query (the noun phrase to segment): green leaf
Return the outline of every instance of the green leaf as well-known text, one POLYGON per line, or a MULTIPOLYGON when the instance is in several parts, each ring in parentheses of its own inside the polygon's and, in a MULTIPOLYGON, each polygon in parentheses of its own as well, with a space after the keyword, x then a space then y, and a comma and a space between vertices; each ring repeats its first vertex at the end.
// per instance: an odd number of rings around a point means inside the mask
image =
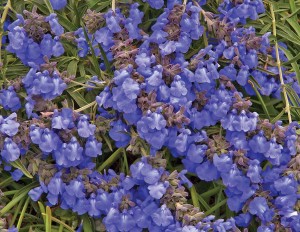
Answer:
POLYGON ((249 82, 254 90, 260 102, 263 109, 263 110, 267 116, 270 121, 270 115, 267 108, 265 103, 261 95, 254 84, 253 85, 252 79, 255 79, 251 77, 249 81, 249 82))
POLYGON ((210 207, 201 195, 198 194, 198 199, 200 203, 201 203, 205 210, 210 210, 210 207))
POLYGON ((67 225, 67 224, 56 218, 52 216, 51 219, 53 221, 57 223, 61 226, 65 228, 66 229, 71 232, 75 232, 75 230, 71 227, 67 225))
POLYGON ((285 109, 283 109, 278 115, 271 120, 271 123, 274 123, 281 119, 281 118, 284 114, 285 113, 285 109))
POLYGON ((93 224, 90 217, 86 214, 82 216, 83 220, 83 230, 84 232, 95 231, 94 227, 93 229, 93 224))
POLYGON ((199 208, 200 210, 200 206, 197 194, 195 187, 196 186, 192 186, 190 189, 191 194, 192 202, 194 206, 199 208))
POLYGON ((109 168, 115 161, 119 159, 122 153, 124 148, 120 148, 118 149, 106 160, 105 161, 101 166, 96 169, 100 172, 101 172, 105 169, 109 168))
POLYGON ((54 13, 54 11, 50 2, 48 1, 50 0, 44 0, 44 2, 48 9, 50 13, 54 13))
POLYGON ((76 77, 77 70, 77 66, 79 61, 77 60, 72 60, 69 64, 67 68, 67 70, 68 74, 73 75, 76 77))
POLYGON ((214 195, 220 191, 223 187, 220 185, 218 185, 218 186, 201 194, 199 195, 202 196, 204 198, 210 197, 214 195))
POLYGON ((20 201, 25 197, 26 197, 29 191, 33 188, 38 186, 37 182, 34 182, 26 186, 19 190, 15 197, 3 207, 0 211, 0 217, 1 217, 17 204, 20 201))
POLYGON ((79 106, 79 107, 83 107, 87 105, 88 104, 89 104, 79 92, 74 92, 70 90, 67 90, 68 94, 72 97, 79 106))
POLYGON ((22 163, 20 159, 17 160, 10 163, 13 167, 14 167, 22 171, 24 175, 31 179, 33 178, 33 177, 25 167, 22 163))
POLYGON ((10 226, 13 226, 17 217, 20 213, 21 208, 24 203, 25 199, 25 198, 26 197, 22 198, 20 202, 18 204, 16 208, 14 209, 13 216, 10 222, 10 226))
POLYGON ((228 199, 224 199, 224 200, 215 205, 205 212, 206 217, 207 216, 211 214, 215 211, 221 207, 226 204, 227 200, 228 199))
POLYGON ((30 197, 27 197, 27 198, 24 205, 21 213, 19 217, 19 219, 17 225, 17 226, 18 231, 21 227, 24 216, 26 211, 28 207, 28 205, 30 201, 30 197))
MULTIPOLYGON (((297 77, 298 84, 300 84, 300 73, 299 64, 298 66, 297 62, 292 62, 292 64, 291 64, 296 74, 296 79, 297 77)), ((293 59, 293 56, 290 51, 280 46, 280 49, 284 51, 285 54, 289 60, 293 59)))

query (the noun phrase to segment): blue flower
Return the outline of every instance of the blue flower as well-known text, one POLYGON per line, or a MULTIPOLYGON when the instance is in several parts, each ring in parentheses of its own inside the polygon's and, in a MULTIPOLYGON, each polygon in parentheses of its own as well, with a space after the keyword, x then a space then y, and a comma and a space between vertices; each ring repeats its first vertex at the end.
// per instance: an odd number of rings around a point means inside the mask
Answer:
POLYGON ((232 158, 227 154, 223 154, 219 156, 216 153, 213 157, 213 163, 216 168, 217 168, 220 173, 225 172, 229 172, 231 168, 233 163, 232 162, 232 158))
POLYGON ((276 197, 275 202, 276 207, 282 210, 286 210, 293 209, 295 205, 298 198, 299 197, 295 194, 291 195, 280 196, 276 197))
POLYGON ((165 204, 164 204, 154 212, 151 216, 152 219, 155 224, 159 226, 165 227, 171 224, 174 220, 173 216, 171 212, 165 204))
POLYGON ((147 164, 145 164, 141 170, 141 173, 143 176, 144 181, 148 184, 152 185, 158 182, 161 176, 161 174, 157 169, 153 168, 152 167, 151 165, 147 164))
POLYGON ((43 63, 43 58, 42 54, 41 49, 38 43, 34 42, 33 39, 29 39, 28 41, 28 45, 26 51, 26 56, 25 61, 27 61, 26 63, 30 61, 34 62, 35 63, 39 64, 43 63))
POLYGON ((164 5, 164 1, 162 0, 143 0, 143 2, 148 2, 148 3, 151 7, 155 9, 159 9, 163 7, 164 5))
POLYGON ((134 3, 130 5, 129 15, 129 19, 130 17, 137 26, 139 24, 142 23, 142 18, 143 20, 144 13, 138 9, 139 5, 138 3, 134 3))
POLYGON ((7 232, 18 232, 18 230, 19 229, 15 228, 15 226, 11 226, 13 227, 8 228, 7 232))
POLYGON ((66 5, 67 4, 67 0, 50 0, 50 2, 52 6, 53 9, 55 10, 59 10, 63 9, 66 5))
POLYGON ((230 66, 225 66, 224 68, 220 70, 219 74, 222 75, 226 76, 227 77, 232 81, 236 80, 237 74, 237 70, 235 69, 233 64, 228 65, 230 66))
POLYGON ((66 83, 64 83, 60 76, 55 72, 53 74, 52 81, 54 85, 54 87, 53 91, 49 97, 45 97, 46 99, 50 97, 50 99, 53 99, 58 96, 62 95, 63 92, 67 87, 66 83))
POLYGON ((159 45, 159 46, 161 53, 162 56, 170 55, 171 53, 175 52, 176 48, 176 42, 174 41, 168 41, 164 42, 165 43, 159 45))
POLYGON ((96 127, 95 125, 89 123, 88 121, 88 117, 86 115, 81 115, 77 124, 78 133, 80 137, 87 138, 94 135, 94 134, 96 127))
POLYGON ((28 119, 36 115, 33 112, 35 104, 36 104, 36 100, 35 102, 31 97, 28 97, 26 98, 27 102, 25 105, 25 108, 27 116, 28 119))
POLYGON ((64 185, 62 180, 61 177, 61 173, 57 173, 53 178, 52 177, 48 185, 47 186, 48 191, 52 194, 55 195, 61 194, 63 190, 64 185))
POLYGON ((274 186, 277 191, 284 195, 296 194, 295 193, 297 192, 297 188, 298 184, 296 180, 295 180, 293 176, 285 176, 278 179, 274 182, 274 186))
POLYGON ((106 47, 111 47, 113 44, 113 34, 107 27, 103 27, 101 28, 95 32, 94 37, 95 35, 95 40, 102 45, 106 47))
POLYGON ((33 201, 38 201, 40 198, 42 194, 43 193, 44 193, 43 189, 40 185, 39 187, 34 188, 30 190, 28 194, 33 201))
POLYGON ((116 146, 119 147, 124 147, 128 144, 130 140, 130 136, 128 135, 129 131, 129 128, 120 120, 116 121, 111 122, 111 128, 109 132, 109 136, 116 142, 116 146))
POLYGON ((205 145, 199 145, 191 144, 189 147, 187 154, 187 158, 192 162, 197 163, 202 163, 203 159, 205 155, 206 149, 207 151, 207 146, 205 145))
MULTIPOLYGON (((162 30, 155 30, 151 35, 149 39, 149 41, 157 44, 164 44, 162 43, 166 42, 168 34, 168 33, 162 30)), ((174 48, 174 52, 175 50, 177 48, 174 48)))
POLYGON ((263 131, 260 131, 259 134, 255 135, 249 142, 249 145, 253 152, 260 153, 264 153, 268 151, 270 146, 269 142, 267 140, 264 136, 263 131))
POLYGON ((85 155, 91 157, 97 157, 97 156, 102 154, 102 143, 97 141, 95 137, 91 136, 90 136, 87 141, 85 145, 85 155))
POLYGON ((164 183, 162 182, 158 182, 152 185, 149 185, 148 187, 149 193, 153 198, 157 199, 161 199, 164 194, 165 194, 167 189, 169 186, 169 182, 165 181, 164 183))
POLYGON ((137 82, 130 78, 126 78, 123 83, 122 86, 122 87, 127 98, 131 100, 136 99, 138 94, 139 94, 140 90, 139 85, 137 82))
POLYGON ((268 225, 270 226, 266 226, 262 225, 257 228, 257 232, 271 232, 275 231, 275 225, 273 224, 268 225))
POLYGON ((274 215, 274 211, 271 209, 269 207, 265 198, 263 197, 256 197, 250 202, 249 207, 249 211, 252 215, 256 215, 264 222, 270 222, 272 219, 274 215))
POLYGON ((77 137, 72 137, 71 142, 67 144, 65 152, 65 156, 68 160, 73 162, 74 161, 78 161, 82 159, 83 148, 81 147, 76 138, 77 137))
POLYGON ((55 150, 61 142, 57 134, 52 131, 50 131, 47 127, 43 132, 40 139, 39 146, 42 151, 46 153, 49 153, 55 150))
POLYGON ((252 183, 261 183, 262 181, 261 174, 262 168, 260 166, 260 162, 257 160, 249 160, 249 166, 247 171, 247 175, 251 180, 252 183))
POLYGON ((2 105, 5 110, 17 111, 17 110, 21 108, 21 103, 19 98, 14 90, 15 89, 11 86, 6 90, 1 90, 0 93, 0 105, 2 105))
POLYGON ((234 217, 235 221, 238 226, 244 227, 248 227, 251 221, 252 217, 253 216, 249 213, 244 213, 246 214, 239 214, 238 216, 234 217))
POLYGON ((246 136, 244 132, 233 132, 228 130, 227 132, 226 130, 226 140, 228 141, 237 149, 249 150, 248 143, 246 136))
POLYGON ((98 217, 102 214, 101 213, 99 209, 97 209, 96 204, 97 202, 95 194, 94 193, 92 194, 91 195, 88 201, 89 201, 89 203, 88 214, 92 217, 98 217))
POLYGON ((52 51, 54 43, 54 42, 51 35, 49 34, 45 34, 40 44, 41 51, 43 55, 48 57, 49 58, 51 57, 53 53, 52 51))
POLYGON ((198 177, 202 180, 209 181, 216 180, 220 177, 220 173, 219 173, 217 168, 215 167, 211 161, 205 161, 196 168, 196 173, 198 177))
POLYGON ((34 144, 40 144, 41 142, 41 138, 43 131, 44 130, 40 128, 35 125, 31 125, 30 127, 30 131, 29 133, 31 140, 34 144))
POLYGON ((257 67, 258 63, 258 59, 256 50, 252 49, 251 49, 249 53, 246 56, 244 60, 244 64, 248 66, 249 68, 253 68, 257 67))
POLYGON ((163 145, 165 142, 167 137, 168 131, 165 127, 166 127, 166 121, 163 116, 159 113, 153 113, 149 112, 147 115, 142 117, 140 121, 137 122, 137 130, 140 136, 148 142, 152 147, 156 149, 160 149, 163 145))
POLYGON ((133 217, 132 214, 133 213, 129 211, 125 211, 119 215, 119 220, 117 220, 116 224, 119 231, 133 231, 134 227, 136 226, 136 222, 133 217))
POLYGON ((247 65, 243 65, 238 73, 238 74, 236 79, 238 83, 242 86, 245 86, 247 84, 248 78, 250 74, 249 71, 249 67, 247 65))
POLYGON ((13 113, 4 119, 0 115, 0 129, 1 133, 2 133, 8 136, 13 136, 17 134, 18 133, 18 129, 20 125, 16 120, 17 118, 17 114, 15 113, 13 113))
POLYGON ((188 142, 188 138, 191 133, 192 132, 188 129, 181 129, 180 132, 181 132, 176 138, 175 142, 173 141, 174 142, 174 146, 178 152, 182 153, 186 151, 187 150, 188 142))
POLYGON ((14 181, 19 181, 23 175, 23 172, 19 169, 14 170, 12 173, 11 171, 11 175, 14 181))
POLYGON ((142 37, 140 33, 140 30, 137 25, 135 21, 134 23, 134 20, 130 18, 127 18, 125 21, 125 27, 127 30, 130 38, 133 39, 140 39, 142 37))
POLYGON ((266 156, 270 162, 275 165, 279 165, 280 163, 280 159, 282 156, 281 152, 283 148, 282 145, 281 145, 276 142, 276 138, 272 138, 269 144, 269 149, 264 154, 265 158, 266 156))
POLYGON ((96 203, 96 207, 103 212, 105 212, 107 214, 110 209, 112 206, 114 202, 113 203, 113 198, 112 194, 106 193, 108 192, 103 191, 102 193, 98 192, 96 199, 97 199, 96 203))
POLYGON ((54 44, 52 48, 52 50, 53 56, 57 57, 61 56, 64 52, 65 51, 63 46, 61 42, 59 41, 59 37, 57 36, 55 37, 54 38, 54 44))
POLYGON ((109 12, 105 14, 106 24, 108 28, 109 28, 112 33, 117 33, 121 31, 121 26, 120 28, 118 17, 116 17, 114 12, 113 11, 109 11, 109 12))
POLYGON ((86 213, 87 213, 90 208, 90 206, 89 201, 85 198, 80 198, 82 199, 78 199, 75 205, 72 209, 73 211, 78 213, 78 215, 82 215, 86 213))
POLYGON ((54 113, 52 119, 52 128, 57 129, 70 129, 74 127, 75 126, 73 120, 74 122, 73 116, 73 112, 71 109, 67 108, 63 108, 60 113, 56 108, 54 111, 54 113))
POLYGON ((1 150, 1 155, 4 160, 8 162, 12 162, 18 159, 20 155, 20 150, 16 143, 12 141, 13 140, 7 137, 4 141, 4 147, 2 151, 1 150))

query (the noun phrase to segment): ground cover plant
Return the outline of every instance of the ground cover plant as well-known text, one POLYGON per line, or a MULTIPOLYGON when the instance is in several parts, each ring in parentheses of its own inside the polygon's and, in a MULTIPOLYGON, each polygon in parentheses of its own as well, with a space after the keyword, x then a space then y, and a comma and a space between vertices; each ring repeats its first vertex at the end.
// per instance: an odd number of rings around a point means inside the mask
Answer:
POLYGON ((105 0, 8 0, 1 2, 0 61, 1 84, 0 97, 0 203, 0 231, 86 231, 176 231, 180 232, 209 231, 300 231, 299 198, 300 165, 299 112, 300 77, 299 64, 300 29, 298 17, 300 1, 223 0, 182 0, 105 0))

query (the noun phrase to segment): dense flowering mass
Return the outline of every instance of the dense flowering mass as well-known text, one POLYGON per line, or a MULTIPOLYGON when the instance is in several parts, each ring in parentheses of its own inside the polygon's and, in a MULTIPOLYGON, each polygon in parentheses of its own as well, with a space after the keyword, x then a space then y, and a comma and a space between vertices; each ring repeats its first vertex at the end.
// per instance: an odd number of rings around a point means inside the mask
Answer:
MULTIPOLYGON (((24 176, 36 178, 38 184, 31 188, 28 194, 33 201, 45 201, 48 206, 68 210, 79 215, 86 215, 100 221, 105 231, 240 231, 252 227, 259 231, 300 231, 299 196, 299 159, 300 149, 297 131, 299 125, 295 122, 286 125, 281 121, 271 122, 254 111, 249 96, 268 97, 279 102, 281 98, 281 77, 286 85, 293 87, 296 96, 300 95, 300 87, 294 74, 284 67, 276 67, 276 53, 282 61, 288 61, 282 50, 277 51, 269 40, 270 32, 258 37, 253 27, 243 27, 250 20, 256 20, 265 10, 263 2, 259 0, 233 1, 225 0, 218 6, 218 14, 206 11, 206 1, 154 0, 143 0, 143 5, 122 3, 104 13, 88 9, 74 31, 67 31, 65 22, 59 19, 60 12, 66 7, 67 1, 50 0, 51 7, 58 12, 43 16, 35 7, 32 12, 25 11, 7 26, 8 34, 7 51, 15 55, 27 68, 26 74, 11 82, 5 82, 0 94, 0 104, 4 113, 0 117, 0 134, 1 164, 16 182, 24 176), (226 210, 220 218, 213 216, 214 211, 196 190, 212 183, 221 189, 220 193, 226 195, 226 210), (76 95, 77 90, 71 89, 78 84, 86 97, 76 95), (143 9, 148 9, 157 16, 153 21, 143 9), (83 62, 84 66, 77 73, 77 62, 83 62), (87 71, 91 71, 92 77, 86 75, 85 66, 87 71), (75 48, 75 52, 68 51, 69 46, 75 48), (60 69, 68 62, 67 70, 60 69), (199 199, 204 208, 195 203, 199 199), (75 98, 68 102, 65 96, 75 98), (87 113, 89 108, 93 108, 93 113, 87 113), (88 105, 87 99, 92 99, 88 105)), ((77 231, 81 231, 83 224, 79 223, 77 231)), ((13 227, 7 231, 17 231, 13 227)))

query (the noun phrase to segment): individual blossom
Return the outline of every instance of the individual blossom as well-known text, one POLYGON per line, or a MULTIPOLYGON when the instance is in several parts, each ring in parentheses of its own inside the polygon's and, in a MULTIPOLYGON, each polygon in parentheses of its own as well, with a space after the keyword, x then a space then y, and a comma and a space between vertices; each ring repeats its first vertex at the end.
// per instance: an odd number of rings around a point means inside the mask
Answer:
POLYGON ((81 115, 77 124, 77 127, 79 136, 83 137, 84 138, 88 138, 90 136, 94 135, 94 134, 96 127, 95 125, 89 123, 88 121, 88 117, 86 115, 81 115))
POLYGON ((12 162, 18 159, 20 155, 20 150, 18 146, 15 142, 11 141, 13 140, 7 137, 4 141, 4 146, 2 152, 1 150, 1 155, 4 160, 8 162, 12 162))
POLYGON ((2 105, 5 110, 17 111, 17 110, 21 108, 21 104, 20 100, 15 91, 13 87, 11 86, 6 90, 4 89, 0 91, 0 105, 2 105))
POLYGON ((0 129, 1 133, 6 135, 9 136, 13 136, 17 134, 18 133, 18 129, 20 125, 17 121, 17 115, 16 113, 12 113, 12 114, 5 118, 3 118, 0 114, 0 129))
POLYGON ((55 10, 59 10, 63 9, 66 5, 67 4, 67 0, 50 0, 50 2, 52 6, 53 9, 55 10))
POLYGON ((271 221, 274 215, 274 211, 271 209, 269 207, 265 198, 261 197, 256 197, 250 202, 249 207, 249 212, 253 215, 257 215, 262 221, 266 223, 271 221))
POLYGON ((91 157, 97 157, 97 156, 102 154, 102 143, 97 141, 95 137, 91 136, 90 136, 86 142, 85 146, 85 150, 84 151, 85 155, 91 157))

